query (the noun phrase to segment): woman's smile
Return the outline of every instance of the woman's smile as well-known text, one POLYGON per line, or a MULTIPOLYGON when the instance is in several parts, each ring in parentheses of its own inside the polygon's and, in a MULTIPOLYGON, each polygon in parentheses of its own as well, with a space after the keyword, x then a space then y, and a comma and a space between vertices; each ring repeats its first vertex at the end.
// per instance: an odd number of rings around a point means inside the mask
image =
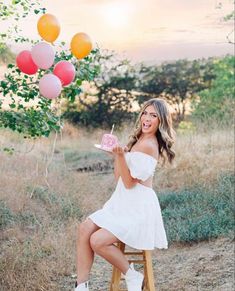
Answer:
POLYGON ((149 129, 151 126, 151 124, 144 122, 142 124, 142 128, 145 129, 149 129))
POLYGON ((150 106, 146 107, 142 114, 141 119, 141 126, 142 130, 144 133, 148 133, 152 132, 155 133, 159 125, 159 121, 158 116, 154 107, 155 106, 149 105, 150 106))

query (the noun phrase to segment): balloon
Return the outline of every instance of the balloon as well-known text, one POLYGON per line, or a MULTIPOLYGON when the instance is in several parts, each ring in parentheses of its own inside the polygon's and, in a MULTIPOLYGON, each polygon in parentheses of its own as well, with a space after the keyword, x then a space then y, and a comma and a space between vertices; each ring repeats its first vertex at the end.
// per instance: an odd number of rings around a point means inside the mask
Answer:
POLYGON ((83 33, 78 33, 74 35, 71 41, 70 46, 72 53, 76 58, 81 59, 88 55, 91 52, 92 48, 92 43, 90 38, 87 34, 83 33))
POLYGON ((20 70, 21 71, 26 74, 31 75, 36 73, 38 69, 37 65, 34 62, 32 58, 31 53, 29 50, 24 50, 17 55, 16 59, 16 63, 18 67, 20 70))
POLYGON ((45 40, 52 43, 53 42, 56 40, 60 32, 60 25, 56 17, 51 14, 43 14, 45 15, 41 16, 39 20, 38 19, 37 27, 39 35, 45 40))
POLYGON ((41 42, 32 47, 31 53, 33 60, 38 67, 42 69, 47 69, 51 67, 54 62, 55 54, 55 53, 51 45, 47 43, 43 42, 41 42))
POLYGON ((74 80, 75 76, 75 70, 74 65, 67 61, 59 61, 55 66, 53 71, 54 75, 55 75, 60 79, 63 86, 65 86, 69 84, 74 80))
POLYGON ((62 85, 60 79, 56 76, 50 73, 48 74, 46 74, 40 79, 39 84, 39 88, 40 94, 46 98, 51 99, 57 98, 60 94, 62 89, 62 85))

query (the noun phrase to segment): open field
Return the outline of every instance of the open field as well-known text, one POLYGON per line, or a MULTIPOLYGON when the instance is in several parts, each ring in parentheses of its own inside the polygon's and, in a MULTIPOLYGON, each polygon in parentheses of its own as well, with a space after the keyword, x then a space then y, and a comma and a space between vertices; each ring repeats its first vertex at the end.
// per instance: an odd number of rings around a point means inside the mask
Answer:
MULTIPOLYGON (((42 139, 35 141, 26 140, 15 134, 2 130, 0 137, 0 215, 1 247, 0 264, 1 290, 72 290, 75 271, 75 244, 77 223, 82 220, 91 212, 101 207, 110 196, 115 187, 112 169, 112 157, 95 149, 92 144, 99 142, 104 131, 89 132, 66 125, 62 135, 53 135, 48 139, 42 139)), ((153 255, 154 268, 157 290, 232 290, 234 282, 233 267, 234 238, 231 228, 235 226, 232 220, 234 179, 234 133, 232 129, 178 133, 175 147, 176 157, 173 165, 158 165, 155 176, 154 187, 163 208, 163 214, 169 239, 169 250, 154 250, 153 255), (200 207, 200 203, 212 203, 216 221, 220 224, 225 223, 224 233, 219 229, 212 232, 202 233, 201 239, 198 230, 195 234, 194 241, 187 242, 187 236, 180 235, 177 229, 173 232, 169 222, 172 217, 173 207, 167 199, 175 195, 182 198, 187 208, 198 202, 198 209, 201 209, 195 217, 195 222, 201 222, 200 216, 205 217, 207 208, 200 207), (224 220, 225 214, 231 220, 224 220), (192 204, 188 198, 191 193, 192 204), (204 194, 209 198, 202 199, 204 194), (209 237, 216 233, 215 237, 209 237)), ((101 258, 96 257, 91 276, 91 290, 108 291, 111 274, 111 266, 101 258)), ((115 133, 124 144, 129 134, 126 126, 123 131, 115 133)), ((178 219, 183 212, 175 212, 178 219)), ((184 212, 184 219, 191 213, 184 212)), ((205 226, 210 227, 205 219, 205 226)), ((182 226, 182 230, 186 229, 187 225, 182 226)))

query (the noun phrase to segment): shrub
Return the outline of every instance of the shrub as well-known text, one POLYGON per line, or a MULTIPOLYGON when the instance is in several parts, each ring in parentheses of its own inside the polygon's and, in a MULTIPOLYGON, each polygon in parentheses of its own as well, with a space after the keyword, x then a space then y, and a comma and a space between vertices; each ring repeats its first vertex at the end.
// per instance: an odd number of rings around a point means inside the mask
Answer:
POLYGON ((165 193, 159 197, 162 210, 163 218, 166 227, 167 235, 169 242, 177 241, 180 242, 196 242, 227 235, 234 239, 235 216, 234 218, 234 176, 229 174, 224 174, 219 177, 216 185, 211 189, 206 189, 205 187, 198 185, 191 189, 185 189, 182 191, 170 193, 165 193))

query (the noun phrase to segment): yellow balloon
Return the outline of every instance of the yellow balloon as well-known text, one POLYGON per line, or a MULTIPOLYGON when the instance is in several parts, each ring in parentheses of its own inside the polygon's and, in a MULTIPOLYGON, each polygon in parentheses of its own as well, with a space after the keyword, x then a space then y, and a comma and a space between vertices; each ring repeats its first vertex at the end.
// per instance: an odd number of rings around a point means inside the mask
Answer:
POLYGON ((87 34, 83 33, 78 33, 74 35, 71 41, 70 46, 72 54, 78 59, 81 59, 85 57, 91 52, 92 48, 92 43, 90 38, 87 34))
POLYGON ((53 42, 56 40, 60 32, 60 25, 57 19, 54 15, 50 14, 43 14, 45 15, 41 16, 39 20, 38 19, 37 27, 39 35, 45 40, 52 43, 53 42))

